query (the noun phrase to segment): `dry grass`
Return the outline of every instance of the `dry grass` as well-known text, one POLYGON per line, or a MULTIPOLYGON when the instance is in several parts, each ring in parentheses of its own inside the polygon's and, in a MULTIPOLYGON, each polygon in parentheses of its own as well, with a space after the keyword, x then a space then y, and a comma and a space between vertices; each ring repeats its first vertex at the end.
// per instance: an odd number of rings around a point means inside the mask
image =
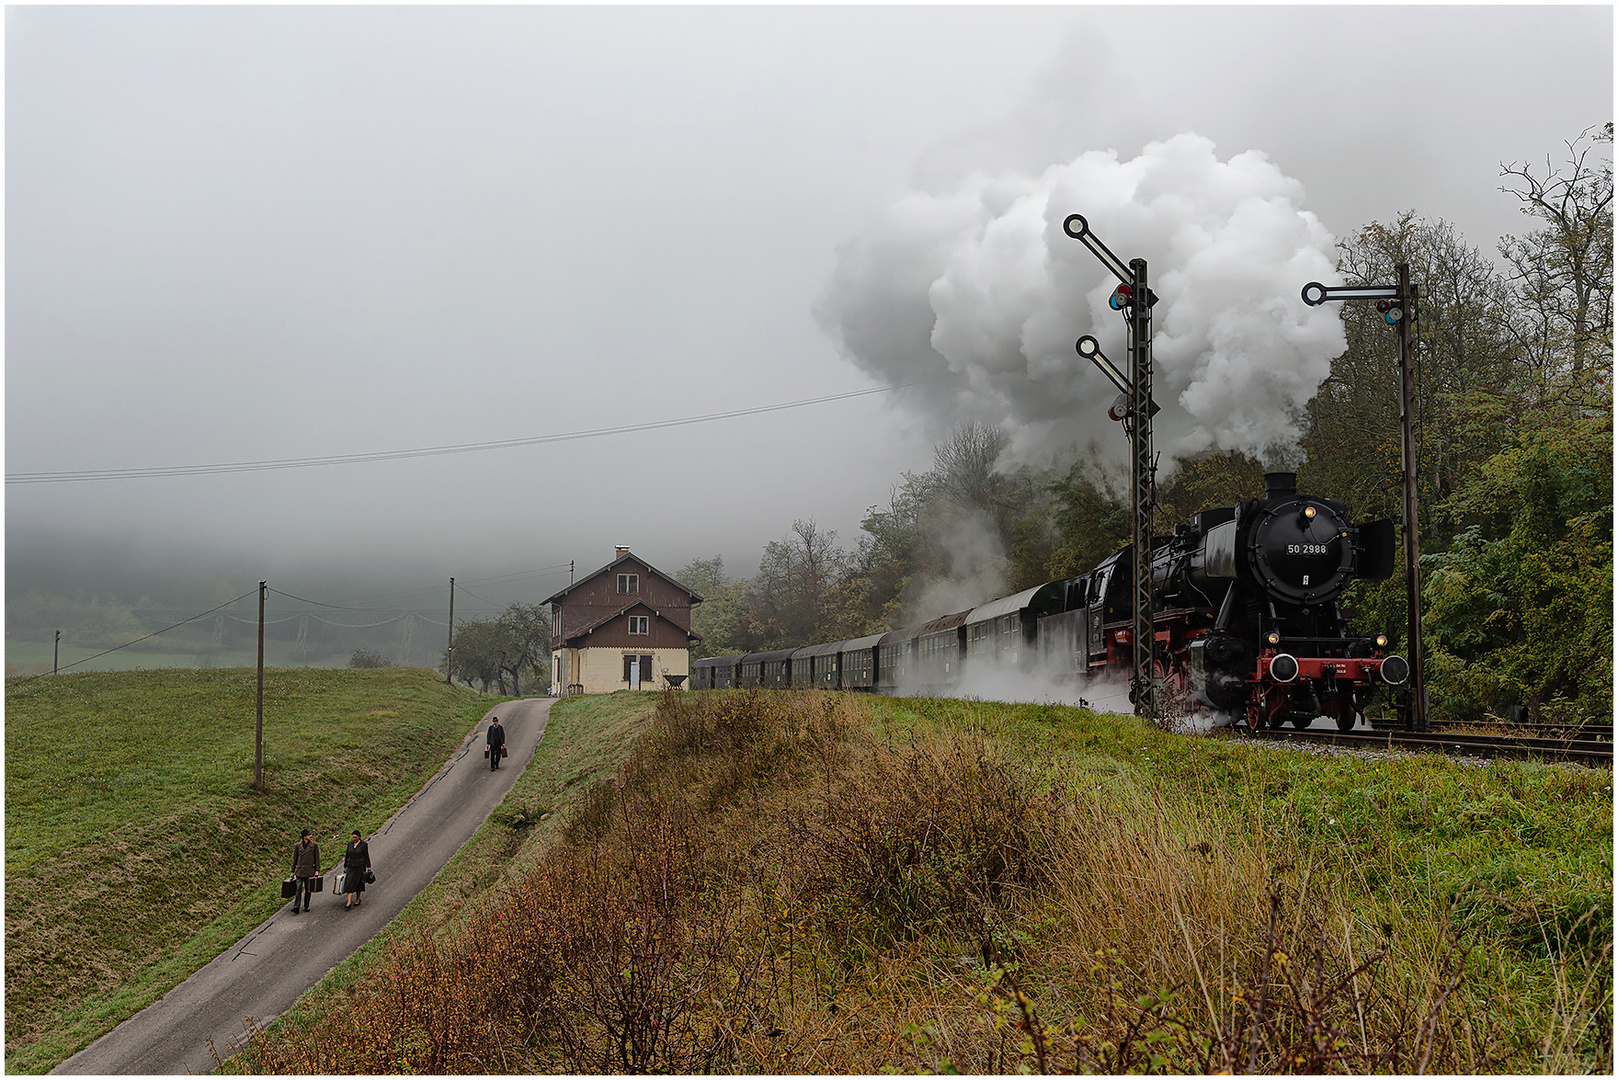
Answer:
POLYGON ((1043 761, 965 723, 877 734, 862 698, 816 693, 668 694, 636 751, 612 779, 595 786, 534 868, 447 933, 400 936, 345 1001, 311 1025, 265 1033, 247 1066, 274 1072, 871 1073, 888 1070, 999 1072, 1370 1072, 1583 1071, 1610 1065, 1609 935, 1544 919, 1547 949, 1582 958, 1536 967, 1555 976, 1527 1008, 1538 1046, 1521 1046, 1522 1019, 1478 1015, 1473 955, 1431 908, 1383 917, 1372 892, 1290 821, 1267 818, 1262 799, 1237 806, 1135 782, 1126 771, 1043 761))

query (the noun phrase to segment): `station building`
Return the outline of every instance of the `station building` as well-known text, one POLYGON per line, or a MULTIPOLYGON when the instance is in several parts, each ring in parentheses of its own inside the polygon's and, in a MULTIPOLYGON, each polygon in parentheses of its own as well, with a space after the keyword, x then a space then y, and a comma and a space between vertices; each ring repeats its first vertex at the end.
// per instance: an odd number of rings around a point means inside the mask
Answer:
POLYGON ((691 609, 703 598, 620 546, 613 561, 545 600, 552 608, 552 685, 556 694, 605 693, 621 689, 648 689, 683 688, 689 684, 691 647, 697 637, 691 633, 691 609))

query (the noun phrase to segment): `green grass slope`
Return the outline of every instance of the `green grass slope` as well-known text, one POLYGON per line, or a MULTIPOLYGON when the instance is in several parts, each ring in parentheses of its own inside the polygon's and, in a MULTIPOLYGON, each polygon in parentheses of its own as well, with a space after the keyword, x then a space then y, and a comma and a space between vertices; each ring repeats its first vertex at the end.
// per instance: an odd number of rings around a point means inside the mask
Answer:
POLYGON ((256 673, 251 669, 98 673, 7 679, 5 704, 6 982, 6 1071, 44 1071, 173 987, 276 909, 291 845, 304 826, 338 849, 351 828, 371 832, 420 787, 494 701, 422 669, 268 669, 265 676, 263 792, 253 790, 256 673))

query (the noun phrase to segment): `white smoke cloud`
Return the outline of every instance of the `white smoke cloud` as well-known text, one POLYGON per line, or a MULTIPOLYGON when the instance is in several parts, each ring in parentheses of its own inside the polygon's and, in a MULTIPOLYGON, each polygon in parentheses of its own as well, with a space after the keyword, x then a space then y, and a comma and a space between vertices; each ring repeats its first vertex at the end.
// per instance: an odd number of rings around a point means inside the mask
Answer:
POLYGON ((1297 416, 1347 344, 1336 310, 1303 306, 1299 292, 1306 281, 1336 282, 1333 236, 1303 207, 1304 189, 1256 150, 1220 160, 1211 141, 1190 133, 1147 145, 1139 156, 1123 162, 1113 151, 1091 151, 1032 175, 1013 169, 968 174, 944 190, 912 191, 890 206, 840 251, 839 262, 816 313, 851 361, 880 380, 929 380, 902 393, 943 431, 969 418, 1002 425, 1011 436, 1011 456, 1023 460, 1045 458, 1092 439, 1124 449, 1117 425, 1105 416, 1116 390, 1073 346, 1080 334, 1096 335, 1103 351, 1127 372, 1125 324, 1106 302, 1118 281, 1062 225, 1068 214, 1083 213, 1093 231, 1123 262, 1144 257, 1159 301, 1154 310, 1154 397, 1163 410, 1155 420, 1155 442, 1166 458, 1208 449, 1249 451, 1273 466, 1296 455, 1297 416))
POLYGON ((949 554, 950 564, 946 577, 927 582, 906 612, 906 624, 923 622, 977 606, 1008 593, 1008 561, 996 531, 985 514, 974 510, 950 521, 940 534, 939 546, 949 554))

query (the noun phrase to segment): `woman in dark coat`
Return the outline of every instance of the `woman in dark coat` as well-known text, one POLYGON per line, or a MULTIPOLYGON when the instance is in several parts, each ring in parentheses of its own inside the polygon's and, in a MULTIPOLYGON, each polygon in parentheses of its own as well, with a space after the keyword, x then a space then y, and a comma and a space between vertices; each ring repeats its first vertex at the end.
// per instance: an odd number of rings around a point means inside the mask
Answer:
POLYGON ((365 889, 365 876, 371 865, 367 843, 361 839, 361 833, 356 830, 351 833, 351 840, 347 846, 344 859, 344 888, 347 895, 345 902, 345 910, 359 906, 361 902, 360 895, 365 889))

